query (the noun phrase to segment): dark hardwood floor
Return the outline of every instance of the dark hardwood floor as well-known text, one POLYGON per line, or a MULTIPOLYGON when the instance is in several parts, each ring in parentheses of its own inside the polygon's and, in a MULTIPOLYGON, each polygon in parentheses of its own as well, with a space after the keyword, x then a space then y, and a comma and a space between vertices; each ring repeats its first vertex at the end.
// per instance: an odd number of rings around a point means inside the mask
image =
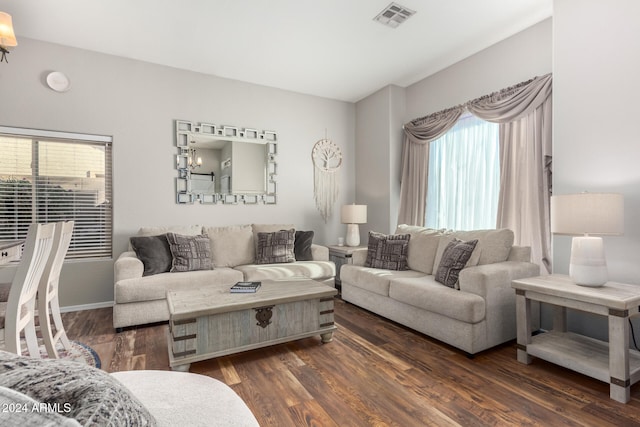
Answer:
MULTIPOLYGON (((233 388, 249 406, 262 426, 493 426, 497 425, 582 426, 640 426, 640 383, 632 386, 630 403, 622 404, 609 399, 609 386, 604 383, 537 359, 530 366, 517 363, 514 342, 484 352, 471 359, 460 351, 337 299, 335 316, 338 329, 332 342, 324 345, 315 337, 193 364, 190 371, 219 379, 233 388)), ((96 350, 102 361, 102 368, 108 372, 137 369, 168 369, 166 324, 135 328, 116 334, 112 326, 111 308, 62 314, 70 338, 86 343, 96 350)))

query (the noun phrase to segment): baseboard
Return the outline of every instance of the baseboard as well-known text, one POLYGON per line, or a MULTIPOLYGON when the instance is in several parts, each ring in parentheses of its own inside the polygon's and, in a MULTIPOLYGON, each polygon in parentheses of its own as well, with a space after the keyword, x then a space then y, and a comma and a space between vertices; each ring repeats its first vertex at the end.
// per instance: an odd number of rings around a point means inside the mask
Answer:
POLYGON ((79 311, 84 310, 89 310, 103 308, 108 308, 113 307, 114 303, 113 301, 109 301, 105 302, 95 303, 90 304, 76 305, 72 306, 60 307, 60 312, 62 313, 79 311))

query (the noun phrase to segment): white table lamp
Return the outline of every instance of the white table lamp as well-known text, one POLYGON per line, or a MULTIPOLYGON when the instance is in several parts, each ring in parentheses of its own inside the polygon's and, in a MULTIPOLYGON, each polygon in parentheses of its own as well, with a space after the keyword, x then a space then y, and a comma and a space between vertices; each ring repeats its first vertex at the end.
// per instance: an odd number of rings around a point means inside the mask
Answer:
POLYGON ((556 234, 577 236, 572 238, 572 245, 569 270, 570 277, 578 285, 594 287, 602 286, 608 279, 608 274, 602 238, 592 235, 622 235, 624 227, 624 202, 622 194, 608 193, 586 193, 552 196, 550 206, 551 232, 556 234))
POLYGON ((367 205, 358 205, 352 204, 350 205, 343 205, 341 209, 341 221, 343 224, 347 224, 347 232, 345 242, 347 246, 358 246, 360 243, 359 224, 363 224, 367 222, 367 205))

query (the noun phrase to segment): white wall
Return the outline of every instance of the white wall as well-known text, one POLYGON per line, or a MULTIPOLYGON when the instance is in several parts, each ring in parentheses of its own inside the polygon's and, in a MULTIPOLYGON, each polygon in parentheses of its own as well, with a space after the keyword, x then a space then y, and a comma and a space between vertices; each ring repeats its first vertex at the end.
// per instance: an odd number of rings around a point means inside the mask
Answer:
POLYGON ((410 86, 406 90, 406 103, 405 122, 451 107, 535 77, 552 72, 552 20, 549 18, 521 32, 410 86))
MULTIPOLYGON (((637 126, 640 108, 637 98, 640 91, 640 3, 636 0, 554 0, 553 58, 554 64, 554 122, 553 183, 555 195, 583 191, 621 192, 625 199, 625 231, 622 237, 604 237, 610 280, 640 285, 640 224, 637 220, 640 207, 640 169, 637 164, 640 157, 640 138, 637 126)), ((573 330, 606 339, 607 333, 605 319, 574 315, 569 326, 573 330)), ((555 236, 554 241, 554 272, 568 273, 570 238, 555 236)))
POLYGON ((399 189, 399 178, 402 118, 405 102, 404 89, 397 86, 388 86, 356 103, 356 194, 356 203, 368 205, 368 222, 360 227, 362 245, 366 245, 368 240, 368 231, 391 233, 396 229, 399 189))
MULTIPOLYGON (((337 212, 325 225, 315 207, 313 199, 313 168, 310 155, 313 144, 327 134, 342 149, 344 158, 340 181, 341 190, 337 207, 353 198, 355 109, 353 104, 293 93, 275 89, 22 38, 20 44, 10 55, 8 64, 0 64, 0 125, 107 135, 113 135, 113 159, 114 253, 116 257, 127 247, 128 237, 143 225, 200 224, 221 225, 258 222, 294 223, 301 229, 313 229, 318 243, 334 243, 344 232, 337 212), (175 153, 174 119, 277 131, 279 139, 278 170, 278 203, 273 206, 176 205, 175 200, 175 153), (57 93, 45 87, 44 80, 49 71, 63 71, 71 78, 72 88, 68 93, 57 93)), ((113 300, 113 261, 74 261, 65 265, 62 275, 61 302, 63 306, 106 302, 113 300)), ((0 274, 0 281, 10 279, 12 272, 5 268, 0 274)))

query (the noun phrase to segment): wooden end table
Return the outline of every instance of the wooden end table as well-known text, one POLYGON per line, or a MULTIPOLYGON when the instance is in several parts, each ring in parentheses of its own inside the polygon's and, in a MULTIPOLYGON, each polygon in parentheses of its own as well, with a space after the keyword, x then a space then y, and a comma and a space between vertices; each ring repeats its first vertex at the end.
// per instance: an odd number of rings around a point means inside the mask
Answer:
POLYGON ((334 262, 336 267, 335 284, 337 289, 341 289, 340 269, 342 265, 347 264, 352 264, 352 258, 353 252, 359 249, 366 249, 368 246, 360 246, 354 247, 346 246, 330 245, 328 247, 329 251, 329 255, 330 261, 334 262))
POLYGON ((514 280, 511 285, 516 291, 517 330, 517 357, 519 362, 529 364, 534 356, 548 361, 610 384, 610 398, 623 403, 630 401, 630 386, 640 380, 640 352, 629 349, 629 317, 639 314, 640 296, 640 286, 610 282, 601 287, 595 288, 576 285, 567 275, 551 275, 514 280), (609 343, 567 331, 566 314, 568 308, 596 314, 608 317, 609 343), (537 301, 554 305, 553 327, 551 331, 532 336, 530 332, 531 320, 531 301, 537 301))

